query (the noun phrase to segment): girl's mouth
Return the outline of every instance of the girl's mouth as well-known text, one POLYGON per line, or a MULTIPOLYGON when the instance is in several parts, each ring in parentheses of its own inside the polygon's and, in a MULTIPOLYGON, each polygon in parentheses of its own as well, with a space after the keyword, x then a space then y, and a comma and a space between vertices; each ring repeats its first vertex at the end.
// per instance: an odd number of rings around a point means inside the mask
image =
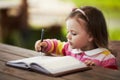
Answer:
POLYGON ((71 46, 72 44, 72 43, 69 39, 68 41, 71 46))
POLYGON ((72 42, 69 41, 69 44, 72 45, 72 42))

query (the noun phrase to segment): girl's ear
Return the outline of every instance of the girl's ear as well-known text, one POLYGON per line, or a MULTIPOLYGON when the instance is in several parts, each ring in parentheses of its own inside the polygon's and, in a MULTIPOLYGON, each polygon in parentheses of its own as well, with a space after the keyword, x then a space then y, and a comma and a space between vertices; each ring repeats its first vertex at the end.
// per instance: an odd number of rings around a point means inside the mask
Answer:
POLYGON ((93 36, 91 35, 89 35, 89 37, 88 41, 91 42, 93 41, 93 36))

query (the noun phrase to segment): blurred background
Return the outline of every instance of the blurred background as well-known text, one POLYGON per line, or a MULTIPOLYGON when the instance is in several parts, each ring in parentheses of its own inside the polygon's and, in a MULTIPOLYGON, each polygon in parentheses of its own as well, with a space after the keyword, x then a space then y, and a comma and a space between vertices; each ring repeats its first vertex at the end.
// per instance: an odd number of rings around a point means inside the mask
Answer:
POLYGON ((3 43, 17 46, 25 48, 34 50, 34 44, 36 40, 40 39, 41 31, 42 28, 46 29, 45 30, 45 34, 44 38, 55 38, 59 39, 63 41, 66 41, 65 20, 66 18, 73 8, 87 5, 96 7, 100 9, 103 13, 106 19, 107 25, 108 26, 109 38, 110 41, 116 40, 120 40, 120 9, 119 0, 77 0, 0 0, 0 43, 3 43))

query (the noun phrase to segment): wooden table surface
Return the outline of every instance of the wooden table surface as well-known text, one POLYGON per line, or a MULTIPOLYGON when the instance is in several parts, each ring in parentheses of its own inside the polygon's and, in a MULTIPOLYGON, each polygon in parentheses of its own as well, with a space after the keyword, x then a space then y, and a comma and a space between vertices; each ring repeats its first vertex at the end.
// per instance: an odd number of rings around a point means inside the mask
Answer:
MULTIPOLYGON (((48 76, 43 74, 30 71, 11 67, 5 65, 6 61, 25 58, 28 57, 30 57, 38 55, 38 53, 34 51, 18 47, 13 46, 0 43, 0 80, 119 80, 120 78, 120 70, 113 70, 105 68, 95 66, 92 70, 85 71, 83 72, 79 72, 63 76, 59 77, 54 77, 48 76)), ((110 43, 110 47, 114 49, 115 50, 117 50, 117 53, 118 55, 120 51, 120 41, 113 41, 110 43)), ((116 56, 119 57, 120 57, 119 55, 116 56)))

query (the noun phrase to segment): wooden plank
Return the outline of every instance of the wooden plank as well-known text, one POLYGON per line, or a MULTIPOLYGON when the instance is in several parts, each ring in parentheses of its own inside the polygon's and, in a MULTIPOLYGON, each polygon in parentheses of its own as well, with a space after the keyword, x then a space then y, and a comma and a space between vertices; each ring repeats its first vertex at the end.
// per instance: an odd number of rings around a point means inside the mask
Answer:
POLYGON ((0 51, 2 51, 10 53, 21 56, 26 57, 36 56, 40 54, 39 53, 35 51, 31 50, 18 47, 9 45, 3 44, 0 43, 0 51))
POLYGON ((18 56, 13 54, 8 54, 10 53, 0 51, 0 60, 2 61, 6 61, 4 62, 11 60, 13 60, 25 58, 25 57, 18 56))
POLYGON ((63 76, 64 79, 71 80, 79 80, 77 79, 82 80, 110 80, 110 78, 107 78, 97 74, 91 70, 90 71, 80 72, 75 74, 63 76))
POLYGON ((100 67, 96 66, 92 67, 96 69, 93 69, 94 72, 104 77, 107 77, 111 79, 116 80, 120 79, 120 70, 116 70, 105 68, 100 67), (104 72, 104 76, 103 74, 104 72))
MULTIPOLYGON (((66 80, 98 80, 95 78, 95 75, 92 75, 92 74, 88 73, 89 71, 85 71, 85 72, 78 72, 79 73, 71 74, 71 75, 66 75, 66 76, 63 76, 64 79, 66 79, 66 80)), ((91 70, 90 70, 91 71, 91 70)))
POLYGON ((0 80, 23 80, 23 79, 13 76, 6 74, 0 72, 0 80))
POLYGON ((96 67, 98 68, 95 68, 95 69, 83 72, 80 72, 75 74, 63 76, 64 79, 73 80, 79 80, 77 79, 84 80, 119 80, 120 78, 120 72, 118 71, 116 71, 112 72, 112 70, 108 70, 100 68, 96 67), (99 69, 99 70, 98 71, 98 69, 99 69), (107 73, 107 71, 108 71, 108 72, 107 73), (109 75, 109 73, 110 73, 110 74, 109 75), (75 79, 75 77, 76 77, 76 78, 75 79))
POLYGON ((119 80, 120 78, 120 70, 113 70, 109 69, 96 66, 94 67, 92 68, 94 69, 87 71, 83 72, 79 72, 74 74, 63 76, 64 79, 73 80, 73 79, 76 80, 80 79, 81 80, 100 80, 98 79, 103 80, 119 80), (76 77, 78 78, 75 78, 76 77))

